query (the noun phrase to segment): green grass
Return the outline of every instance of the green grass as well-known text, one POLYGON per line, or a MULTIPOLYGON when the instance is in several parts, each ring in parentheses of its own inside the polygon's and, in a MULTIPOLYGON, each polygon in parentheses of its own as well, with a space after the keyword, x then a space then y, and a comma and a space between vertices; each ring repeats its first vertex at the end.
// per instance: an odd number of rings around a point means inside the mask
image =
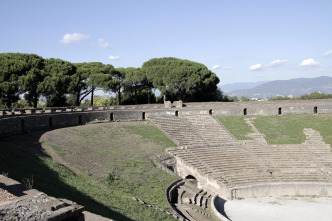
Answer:
MULTIPOLYGON (((303 128, 311 128, 315 130, 320 132, 325 142, 332 145, 332 114, 321 114, 317 115, 309 114, 287 114, 289 115, 267 116, 255 116, 254 125, 261 133, 265 134, 267 139, 268 143, 273 144, 302 144, 305 140, 305 136, 303 132, 303 128)), ((252 139, 245 135, 253 132, 249 126, 245 123, 244 119, 251 116, 224 116, 220 117, 216 117, 237 139, 241 140, 252 139)))
POLYGON ((318 115, 306 114, 300 114, 298 115, 293 115, 271 116, 259 116, 254 120, 254 124, 259 131, 265 134, 267 139, 268 143, 273 144, 299 144, 305 142, 305 136, 303 132, 303 128, 311 128, 315 130, 320 132, 323 138, 326 143, 332 144, 332 114, 322 114, 318 115))
POLYGON ((247 116, 217 116, 216 118, 229 130, 231 134, 232 134, 239 140, 252 140, 252 138, 247 136, 245 135, 249 133, 253 133, 253 132, 251 128, 248 124, 245 123, 244 119, 249 117, 247 116))
POLYGON ((133 126, 126 126, 125 128, 128 132, 132 134, 136 134, 142 136, 143 138, 151 141, 161 145, 167 148, 170 147, 176 147, 177 145, 163 134, 159 130, 152 126, 140 125, 137 125, 133 126))
POLYGON ((39 137, 33 138, 29 135, 21 135, 0 141, 0 172, 8 173, 8 176, 21 182, 25 178, 33 176, 35 188, 52 196, 69 199, 85 206, 86 210, 90 211, 115 220, 175 220, 164 213, 145 206, 130 198, 136 197, 156 206, 169 210, 164 197, 164 189, 178 177, 166 173, 154 165, 150 158, 152 154, 162 154, 164 149, 174 145, 167 137, 153 127, 142 122, 128 124, 114 123, 110 124, 90 125, 62 129, 49 132, 51 137, 58 136, 57 142, 53 142, 44 138, 39 144, 39 137), (43 148, 51 148, 66 162, 70 161, 70 168, 60 164, 47 155, 40 152, 43 148), (78 169, 79 173, 74 173, 71 167, 78 169), (71 139, 65 140, 66 137, 71 139))

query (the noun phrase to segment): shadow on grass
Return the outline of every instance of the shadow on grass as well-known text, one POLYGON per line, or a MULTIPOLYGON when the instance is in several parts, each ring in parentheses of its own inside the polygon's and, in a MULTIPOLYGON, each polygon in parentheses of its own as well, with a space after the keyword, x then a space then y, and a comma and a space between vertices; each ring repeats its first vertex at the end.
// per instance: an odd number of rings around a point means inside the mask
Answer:
POLYGON ((39 143, 39 139, 43 132, 38 132, 31 134, 23 134, 6 138, 0 140, 0 173, 8 173, 8 177, 16 180, 22 183, 22 180, 26 178, 34 180, 33 188, 43 192, 53 197, 69 199, 81 205, 85 206, 86 210, 103 216, 117 220, 125 220, 130 221, 131 219, 113 210, 109 207, 104 205, 82 192, 64 182, 63 181, 58 172, 54 171, 51 167, 55 167, 63 172, 61 176, 77 176, 65 167, 50 160, 50 157, 43 152, 42 147, 39 143), (42 158, 46 159, 52 165, 46 165, 42 158))

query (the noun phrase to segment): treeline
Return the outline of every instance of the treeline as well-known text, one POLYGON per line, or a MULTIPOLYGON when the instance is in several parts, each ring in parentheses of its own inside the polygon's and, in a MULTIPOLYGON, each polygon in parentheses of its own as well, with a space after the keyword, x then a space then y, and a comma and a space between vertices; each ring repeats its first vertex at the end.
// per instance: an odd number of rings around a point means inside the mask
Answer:
POLYGON ((332 99, 332 94, 327 94, 319 92, 314 92, 310 94, 306 94, 299 97, 286 97, 278 96, 273 98, 269 98, 269 100, 273 101, 274 100, 301 100, 318 99, 332 99))
POLYGON ((90 105, 94 104, 94 92, 97 90, 102 90, 107 93, 112 93, 117 96, 110 98, 108 103, 113 105, 124 104, 137 104, 162 102, 164 94, 170 101, 179 100, 189 102, 222 101, 226 99, 218 88, 219 78, 204 65, 196 62, 169 57, 163 58, 155 58, 143 63, 142 67, 136 68, 132 67, 126 68, 115 68, 111 65, 98 62, 80 63, 72 63, 59 59, 45 59, 35 54, 11 53, 0 53, 0 104, 2 108, 6 107, 9 108, 17 106, 18 103, 24 106, 28 106, 37 107, 41 98, 46 101, 46 105, 50 107, 61 106, 79 106, 89 96, 90 105), (161 94, 158 98, 154 95, 156 90, 159 90, 161 94), (20 100, 20 97, 24 97, 24 101, 20 100))
POLYGON ((237 96, 227 97, 227 99, 233 102, 249 101, 262 100, 274 101, 283 100, 301 100, 320 99, 332 99, 332 94, 327 94, 319 92, 314 92, 310 94, 306 94, 299 97, 289 97, 279 96, 267 98, 261 99, 254 99, 247 97, 241 96, 243 97, 239 98, 237 96))

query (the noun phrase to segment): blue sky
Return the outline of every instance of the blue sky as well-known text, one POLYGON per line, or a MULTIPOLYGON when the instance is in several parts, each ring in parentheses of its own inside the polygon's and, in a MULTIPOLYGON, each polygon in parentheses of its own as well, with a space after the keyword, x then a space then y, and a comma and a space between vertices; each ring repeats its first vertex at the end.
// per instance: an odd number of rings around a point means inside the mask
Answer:
POLYGON ((97 0, 93 1, 61 0, 54 1, 36 0, 0 0, 0 53, 8 52, 34 53, 46 58, 58 58, 72 62, 88 62, 97 61, 117 67, 139 67, 147 60, 158 57, 176 57, 202 63, 217 74, 222 84, 275 80, 281 80, 305 77, 332 76, 332 0, 287 0, 215 1, 174 0, 160 1, 129 1, 97 0))

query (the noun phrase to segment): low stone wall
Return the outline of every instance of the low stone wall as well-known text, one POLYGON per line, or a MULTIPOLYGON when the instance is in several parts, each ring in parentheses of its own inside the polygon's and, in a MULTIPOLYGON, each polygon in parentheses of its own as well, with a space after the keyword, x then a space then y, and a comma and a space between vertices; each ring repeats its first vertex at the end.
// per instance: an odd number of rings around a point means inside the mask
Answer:
POLYGON ((61 112, 41 113, 29 114, 13 116, 0 119, 0 137, 14 135, 31 131, 44 130, 66 127, 82 125, 93 122, 101 122, 124 121, 136 121, 148 119, 151 115, 165 115, 165 111, 153 111, 129 110, 113 110, 91 111, 87 111, 77 110, 75 111, 61 112))
POLYGON ((230 220, 223 215, 225 215, 224 210, 224 206, 225 200, 221 199, 217 194, 213 196, 211 203, 211 207, 214 214, 219 220, 224 221, 228 221, 230 220))
POLYGON ((332 99, 319 99, 315 100, 297 100, 275 101, 261 101, 239 102, 215 102, 193 103, 188 103, 184 104, 185 107, 190 108, 195 108, 199 109, 212 110, 213 115, 220 116, 228 116, 251 115, 268 115, 291 114, 301 114, 308 113, 306 114, 319 113, 332 113, 332 99))
POLYGON ((190 175, 196 178, 198 184, 198 188, 201 188, 205 190, 217 193, 224 198, 228 198, 229 196, 229 188, 223 184, 214 180, 215 179, 209 179, 206 175, 202 174, 194 167, 186 163, 182 160, 181 159, 176 157, 176 169, 175 167, 176 172, 180 177, 185 178, 189 175, 190 175))
POLYGON ((88 123, 92 121, 97 121, 106 120, 110 119, 107 112, 72 112, 70 113, 44 114, 37 114, 15 117, 5 118, 0 120, 0 137, 4 137, 6 136, 18 134, 31 131, 44 130, 65 127, 75 126, 88 123))
POLYGON ((100 107, 70 107, 26 109, 8 109, 0 110, 0 137, 18 134, 23 132, 80 125, 95 121, 99 122, 112 121, 130 121, 143 120, 155 117, 169 115, 177 116, 186 115, 208 114, 218 116, 255 115, 271 115, 294 114, 307 114, 332 113, 332 99, 324 100, 279 101, 257 102, 217 102, 195 103, 188 103, 167 108, 162 104, 137 105, 100 107))
POLYGON ((171 208, 172 208, 175 213, 177 217, 181 217, 183 220, 187 220, 179 210, 172 204, 173 198, 173 189, 174 191, 177 187, 178 186, 183 184, 184 183, 183 179, 178 179, 180 180, 173 181, 165 190, 165 199, 167 203, 167 205, 171 208))
POLYGON ((178 220, 186 221, 190 221, 188 220, 176 213, 172 213, 166 210, 154 205, 148 203, 138 198, 134 197, 132 197, 132 199, 148 207, 153 208, 153 209, 158 210, 178 220))
POLYGON ((332 183, 325 183, 294 182, 290 183, 276 183, 260 184, 238 187, 230 188, 230 193, 231 199, 244 198, 248 198, 263 197, 270 196, 274 197, 283 196, 332 196, 332 183))

